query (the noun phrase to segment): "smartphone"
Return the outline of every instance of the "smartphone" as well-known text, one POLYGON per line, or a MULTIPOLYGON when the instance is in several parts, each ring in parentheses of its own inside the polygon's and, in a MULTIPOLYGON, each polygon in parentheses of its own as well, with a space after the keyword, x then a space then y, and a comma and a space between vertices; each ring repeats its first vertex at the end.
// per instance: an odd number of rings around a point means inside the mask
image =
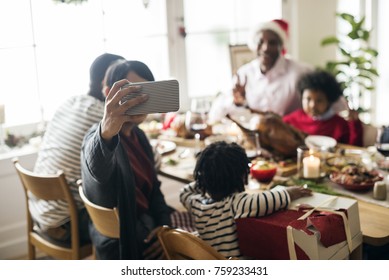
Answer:
POLYGON ((124 87, 132 86, 137 85, 142 86, 139 92, 129 94, 125 96, 122 100, 122 102, 129 100, 140 95, 144 93, 148 95, 149 99, 145 102, 128 109, 125 114, 130 115, 145 114, 162 113, 175 112, 179 110, 179 84, 177 80, 164 80, 160 81, 153 81, 147 82, 133 83, 123 86, 124 87))

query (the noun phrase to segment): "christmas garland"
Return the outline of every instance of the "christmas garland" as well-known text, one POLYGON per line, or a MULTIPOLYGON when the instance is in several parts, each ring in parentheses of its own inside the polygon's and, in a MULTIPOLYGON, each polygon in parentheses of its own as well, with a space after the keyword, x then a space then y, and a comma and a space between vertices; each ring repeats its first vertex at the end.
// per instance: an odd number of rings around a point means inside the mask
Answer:
POLYGON ((55 2, 59 3, 72 4, 70 3, 76 4, 80 4, 84 2, 87 2, 87 0, 52 0, 55 2))

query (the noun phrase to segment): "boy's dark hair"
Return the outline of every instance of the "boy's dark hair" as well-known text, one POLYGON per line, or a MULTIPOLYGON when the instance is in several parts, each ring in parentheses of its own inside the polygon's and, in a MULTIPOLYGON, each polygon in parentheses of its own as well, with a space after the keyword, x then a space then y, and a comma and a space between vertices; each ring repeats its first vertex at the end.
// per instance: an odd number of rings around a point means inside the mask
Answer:
POLYGON ((248 181, 249 167, 249 160, 244 149, 236 143, 227 143, 224 141, 220 141, 211 144, 204 149, 200 154, 194 170, 194 177, 197 187, 202 190, 203 194, 208 193, 214 201, 219 201, 236 192, 241 192, 245 190, 245 185, 248 181))
POLYGON ((343 92, 340 83, 336 80, 335 76, 324 70, 318 69, 311 72, 305 73, 307 74, 301 76, 298 82, 297 87, 301 95, 303 94, 304 90, 308 89, 313 90, 322 91, 326 96, 329 102, 329 103, 333 103, 338 100, 339 97, 343 95, 343 92))

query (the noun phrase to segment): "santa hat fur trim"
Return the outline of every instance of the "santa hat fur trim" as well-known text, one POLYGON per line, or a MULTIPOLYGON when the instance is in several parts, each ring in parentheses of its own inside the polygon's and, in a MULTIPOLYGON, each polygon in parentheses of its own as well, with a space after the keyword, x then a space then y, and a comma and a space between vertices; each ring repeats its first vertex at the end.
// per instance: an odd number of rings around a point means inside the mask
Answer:
POLYGON ((251 34, 248 41, 248 46, 251 50, 255 52, 257 49, 259 38, 260 33, 264 30, 269 30, 275 32, 280 38, 282 42, 282 43, 284 47, 287 43, 288 34, 287 33, 287 22, 282 20, 275 20, 263 23, 262 23, 256 26, 251 32, 251 34))

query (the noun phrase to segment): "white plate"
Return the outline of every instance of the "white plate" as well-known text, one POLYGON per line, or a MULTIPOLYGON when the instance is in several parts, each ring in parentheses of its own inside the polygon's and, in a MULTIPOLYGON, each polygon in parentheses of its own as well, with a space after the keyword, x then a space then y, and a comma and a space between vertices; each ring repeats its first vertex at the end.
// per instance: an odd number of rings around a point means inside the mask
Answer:
POLYGON ((174 142, 170 141, 160 140, 156 139, 152 139, 151 138, 150 143, 152 147, 156 147, 157 151, 162 155, 173 151, 176 149, 176 145, 174 142))
POLYGON ((228 143, 236 142, 239 139, 235 136, 229 135, 213 135, 206 137, 204 140, 204 144, 207 146, 213 143, 220 141, 224 141, 228 143))
POLYGON ((325 149, 328 148, 332 148, 336 146, 337 145, 337 141, 334 138, 326 136, 316 135, 309 135, 311 136, 307 136, 305 140, 305 144, 310 148, 312 149, 317 148, 325 149))

